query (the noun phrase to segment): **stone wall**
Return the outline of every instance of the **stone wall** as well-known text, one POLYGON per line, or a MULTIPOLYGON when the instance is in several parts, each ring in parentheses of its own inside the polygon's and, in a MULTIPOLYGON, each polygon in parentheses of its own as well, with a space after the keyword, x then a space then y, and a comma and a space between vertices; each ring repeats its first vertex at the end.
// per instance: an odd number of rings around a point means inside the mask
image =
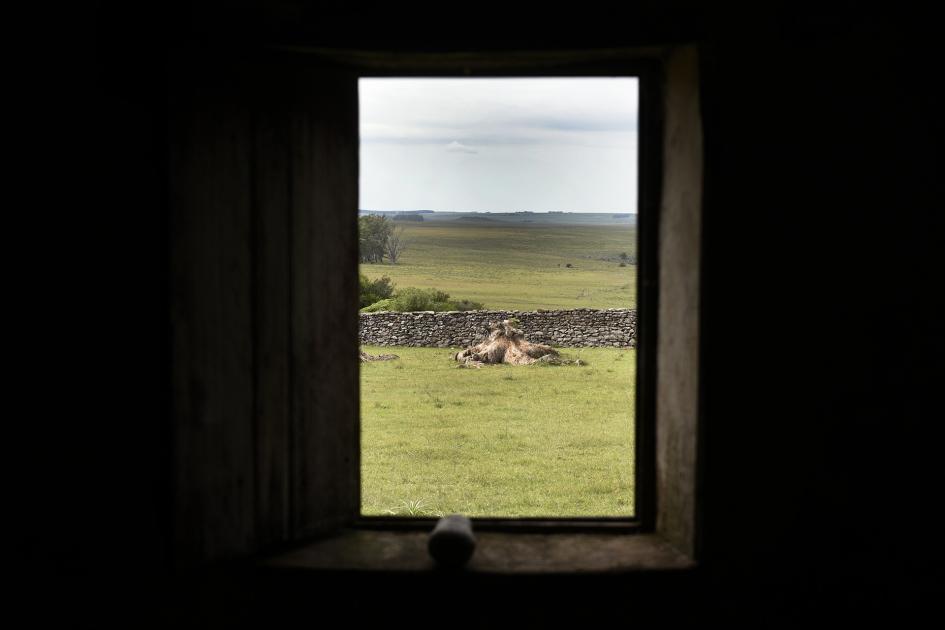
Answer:
POLYGON ((602 346, 635 347, 636 333, 636 309, 572 309, 567 310, 509 311, 490 310, 461 312, 384 312, 360 314, 360 343, 387 346, 462 347, 477 343, 486 336, 488 322, 517 317, 527 340, 563 347, 587 347, 602 346))

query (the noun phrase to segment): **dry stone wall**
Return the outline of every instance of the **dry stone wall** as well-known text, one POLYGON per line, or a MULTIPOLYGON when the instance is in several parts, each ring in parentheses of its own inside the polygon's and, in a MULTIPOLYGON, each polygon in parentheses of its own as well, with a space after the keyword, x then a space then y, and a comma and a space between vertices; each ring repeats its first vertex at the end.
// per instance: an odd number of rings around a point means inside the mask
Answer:
POLYGON ((387 346, 442 347, 462 347, 477 343, 487 335, 487 323, 517 317, 528 341, 564 347, 636 347, 636 309, 570 309, 566 310, 510 311, 491 310, 459 312, 381 312, 360 314, 360 343, 387 346))

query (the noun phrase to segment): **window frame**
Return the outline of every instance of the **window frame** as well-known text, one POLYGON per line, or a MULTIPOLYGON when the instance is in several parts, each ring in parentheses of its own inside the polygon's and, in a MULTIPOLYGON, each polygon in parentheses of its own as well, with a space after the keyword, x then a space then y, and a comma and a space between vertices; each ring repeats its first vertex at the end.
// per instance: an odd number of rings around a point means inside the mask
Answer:
MULTIPOLYGON (((482 531, 533 533, 578 533, 583 532, 652 533, 656 526, 656 364, 659 310, 659 220, 662 192, 663 93, 661 60, 650 51, 634 51, 629 57, 625 51, 614 58, 588 59, 579 54, 545 57, 540 54, 519 56, 496 53, 484 53, 434 59, 422 56, 393 59, 378 55, 369 55, 344 61, 358 65, 357 78, 540 78, 624 77, 638 79, 637 210, 637 329, 634 414, 634 515, 630 517, 526 517, 516 518, 472 517, 474 529, 482 531)), ((361 470, 359 461, 356 529, 402 531, 430 530, 437 518, 367 516, 360 513, 361 470)), ((360 445, 361 414, 358 410, 358 432, 360 445)))
MULTIPOLYGON (((641 181, 639 323, 642 331, 638 365, 637 523, 576 520, 520 520, 476 524, 480 531, 495 525, 512 533, 490 532, 501 553, 521 554, 520 572, 527 572, 530 558, 544 554, 544 534, 595 531, 571 536, 591 551, 602 537, 618 541, 619 566, 632 571, 675 565, 659 550, 669 548, 697 560, 700 539, 701 355, 701 229, 703 164, 698 51, 694 45, 669 48, 564 52, 429 54, 372 53, 276 46, 244 59, 181 50, 169 60, 167 146, 170 301, 172 522, 168 531, 177 567, 251 554, 259 558, 289 547, 305 550, 303 564, 338 569, 355 566, 363 546, 343 544, 354 534, 370 534, 406 548, 420 533, 395 530, 411 523, 373 523, 389 531, 368 531, 360 512, 359 368, 352 346, 357 343, 358 76, 444 75, 481 76, 639 76, 649 68, 651 89, 641 91, 641 135, 641 181)), ((582 571, 609 570, 609 564, 586 567, 573 553, 561 561, 582 571)), ((385 570, 372 555, 359 566, 385 570)), ((426 529, 431 521, 418 520, 412 526, 426 529)))

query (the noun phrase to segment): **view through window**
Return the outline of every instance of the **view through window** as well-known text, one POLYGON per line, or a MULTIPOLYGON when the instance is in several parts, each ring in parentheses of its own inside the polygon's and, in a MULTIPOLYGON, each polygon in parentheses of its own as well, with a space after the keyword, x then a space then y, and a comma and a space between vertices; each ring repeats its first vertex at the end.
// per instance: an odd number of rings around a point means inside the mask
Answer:
POLYGON ((373 78, 360 80, 360 169, 361 511, 364 516, 440 516, 456 512, 475 517, 629 517, 634 515, 634 470, 637 264, 638 82, 637 78, 373 78))

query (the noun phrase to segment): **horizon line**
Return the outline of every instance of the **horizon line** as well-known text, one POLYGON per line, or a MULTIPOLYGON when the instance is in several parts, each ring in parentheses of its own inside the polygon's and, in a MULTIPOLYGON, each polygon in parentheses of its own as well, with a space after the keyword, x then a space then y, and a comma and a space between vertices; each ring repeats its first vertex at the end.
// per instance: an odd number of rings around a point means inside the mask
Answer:
POLYGON ((545 214, 549 213, 558 214, 639 214, 635 211, 591 211, 573 210, 563 211, 553 210, 549 211, 511 210, 494 211, 472 210, 434 210, 421 208, 417 209, 409 209, 401 208, 395 209, 359 208, 358 211, 375 212, 421 212, 434 213, 438 212, 445 213, 468 213, 509 214, 545 214))

